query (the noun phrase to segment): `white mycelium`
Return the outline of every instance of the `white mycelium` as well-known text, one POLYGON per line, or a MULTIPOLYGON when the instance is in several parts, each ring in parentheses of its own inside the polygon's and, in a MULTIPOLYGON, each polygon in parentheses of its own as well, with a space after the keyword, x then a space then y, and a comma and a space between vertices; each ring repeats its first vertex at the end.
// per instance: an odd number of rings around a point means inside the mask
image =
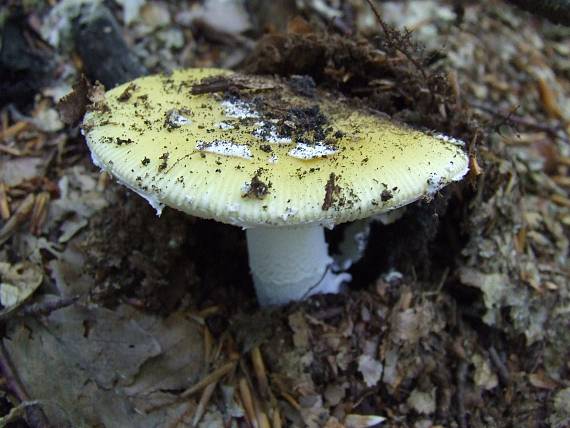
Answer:
POLYGON ((259 117, 259 113, 255 111, 253 107, 248 103, 242 100, 237 99, 235 100, 225 100, 220 103, 222 107, 226 116, 233 118, 241 119, 250 118, 255 118, 259 117))
POLYGON ((210 142, 200 141, 197 142, 196 147, 198 150, 217 154, 227 156, 239 157, 245 159, 252 159, 252 154, 248 146, 239 144, 229 140, 214 140, 210 142))
POLYGON ((291 149, 288 153, 289 156, 300 159, 307 160, 325 157, 337 153, 338 150, 334 147, 321 142, 318 142, 313 144, 309 144, 302 142, 298 142, 295 148, 291 149))

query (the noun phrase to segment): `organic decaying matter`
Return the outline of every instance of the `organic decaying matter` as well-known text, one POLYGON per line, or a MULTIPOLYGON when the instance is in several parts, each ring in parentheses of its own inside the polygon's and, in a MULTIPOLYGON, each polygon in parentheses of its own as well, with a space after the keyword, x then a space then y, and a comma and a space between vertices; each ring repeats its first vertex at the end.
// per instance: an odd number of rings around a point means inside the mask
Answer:
POLYGON ((260 304, 281 304, 320 292, 335 293, 349 275, 334 271, 322 228, 393 210, 421 198, 429 198, 448 183, 462 179, 468 169, 468 159, 460 141, 443 135, 420 132, 348 103, 331 93, 319 92, 308 97, 298 95, 298 82, 235 74, 215 69, 190 69, 167 75, 144 77, 109 91, 85 116, 83 127, 94 163, 113 174, 119 181, 142 196, 160 213, 164 204, 199 217, 210 218, 247 229, 248 247, 252 274, 260 304))

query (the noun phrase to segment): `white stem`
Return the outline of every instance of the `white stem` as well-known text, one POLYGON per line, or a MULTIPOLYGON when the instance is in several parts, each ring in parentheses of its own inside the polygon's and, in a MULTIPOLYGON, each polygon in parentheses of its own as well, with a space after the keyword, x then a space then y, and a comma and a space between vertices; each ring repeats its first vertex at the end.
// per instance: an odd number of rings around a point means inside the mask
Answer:
POLYGON ((263 306, 284 304, 293 301, 297 301, 314 294, 323 293, 339 293, 341 283, 350 279, 350 275, 345 273, 335 274, 329 268, 332 262, 324 236, 324 230, 322 226, 299 226, 268 228, 253 228, 246 231, 250 267, 259 303, 263 306))

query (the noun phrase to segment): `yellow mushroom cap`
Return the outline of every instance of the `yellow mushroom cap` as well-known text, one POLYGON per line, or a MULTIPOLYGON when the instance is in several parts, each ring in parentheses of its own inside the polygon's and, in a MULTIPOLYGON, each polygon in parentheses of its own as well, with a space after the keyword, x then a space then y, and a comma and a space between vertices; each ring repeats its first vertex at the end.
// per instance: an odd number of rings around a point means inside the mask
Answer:
POLYGON ((214 69, 187 69, 164 75, 143 77, 106 92, 104 101, 86 114, 83 129, 95 163, 148 200, 157 210, 166 205, 193 215, 244 227, 319 224, 330 226, 398 208, 423 197, 428 197, 452 181, 460 180, 468 170, 468 159, 458 140, 440 135, 430 135, 390 121, 374 113, 351 106, 333 95, 318 91, 314 97, 298 96, 296 88, 285 82, 269 78, 251 77, 214 69), (196 90, 209 84, 214 88, 220 84, 224 91, 196 90))

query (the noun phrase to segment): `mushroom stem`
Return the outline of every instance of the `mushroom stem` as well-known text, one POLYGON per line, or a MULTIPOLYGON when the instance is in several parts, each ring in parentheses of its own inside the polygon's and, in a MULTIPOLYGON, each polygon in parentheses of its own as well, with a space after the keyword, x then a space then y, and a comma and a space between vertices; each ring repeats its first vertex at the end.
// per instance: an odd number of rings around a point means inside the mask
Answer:
POLYGON ((298 301, 317 293, 339 293, 341 283, 350 279, 350 275, 345 273, 335 274, 330 269, 333 260, 328 254, 328 246, 325 240, 323 227, 318 225, 308 225, 310 226, 268 227, 251 228, 246 231, 250 267, 258 299, 262 306, 286 304, 291 301, 298 301))

